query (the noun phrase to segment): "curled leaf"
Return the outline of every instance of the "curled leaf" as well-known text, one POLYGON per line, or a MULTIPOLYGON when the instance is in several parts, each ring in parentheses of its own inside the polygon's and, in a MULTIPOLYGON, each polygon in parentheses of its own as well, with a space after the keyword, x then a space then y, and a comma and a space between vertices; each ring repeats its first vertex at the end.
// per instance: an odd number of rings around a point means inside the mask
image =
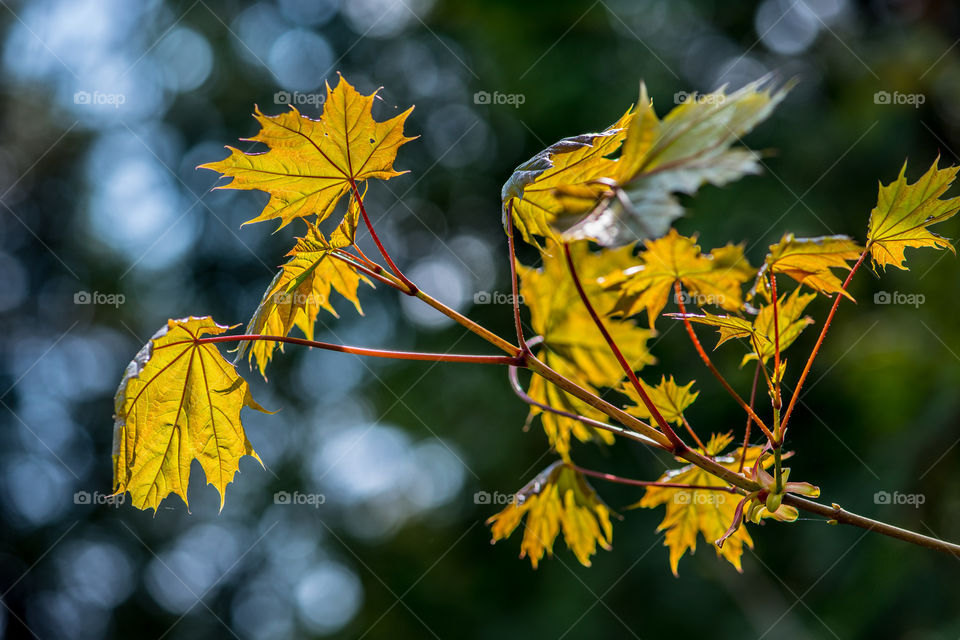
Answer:
POLYGON ((643 86, 637 108, 602 133, 563 139, 519 167, 504 187, 502 194, 504 212, 512 211, 518 228, 527 242, 535 235, 572 240, 590 239, 604 246, 618 246, 661 236, 684 211, 675 193, 693 195, 704 183, 720 186, 760 170, 757 154, 742 148, 733 148, 733 144, 767 117, 784 97, 787 90, 769 91, 767 79, 761 79, 729 94, 723 88, 707 95, 695 95, 659 119, 643 86), (609 156, 619 148, 621 154, 615 159, 609 156))
POLYGON ((534 236, 560 240, 553 228, 559 217, 575 218, 590 210, 606 187, 597 181, 613 172, 613 161, 605 157, 617 150, 626 135, 626 126, 633 116, 629 110, 618 121, 600 133, 590 133, 564 139, 552 145, 516 168, 501 192, 504 216, 512 212, 514 225, 526 242, 539 246, 534 236))

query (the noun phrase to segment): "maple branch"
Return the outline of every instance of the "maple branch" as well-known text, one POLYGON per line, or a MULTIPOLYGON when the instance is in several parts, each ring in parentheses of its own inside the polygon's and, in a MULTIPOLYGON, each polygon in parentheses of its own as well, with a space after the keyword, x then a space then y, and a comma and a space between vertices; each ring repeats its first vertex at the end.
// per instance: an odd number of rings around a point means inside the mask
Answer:
POLYGON ((870 245, 869 243, 853 266, 841 287, 841 292, 835 293, 835 299, 816 342, 807 361, 792 395, 791 400, 783 416, 780 430, 785 433, 788 422, 799 398, 802 387, 812 367, 813 362, 816 357, 829 329, 840 302, 843 297, 842 292, 846 290, 854 275, 869 253, 870 245))
MULTIPOLYGON (((432 307, 505 352, 514 355, 519 355, 520 349, 484 327, 432 297, 417 287, 414 296, 432 307)), ((402 281, 385 270, 379 265, 373 262, 371 268, 364 267, 354 260, 347 258, 354 258, 349 254, 335 252, 331 255, 349 264, 358 270, 399 291, 408 293, 402 281)))
POLYGON ((350 177, 350 182, 364 222, 381 254, 398 279, 403 283, 406 288, 405 293, 412 296, 416 295, 418 289, 400 270, 382 244, 371 222, 365 209, 364 203, 355 180, 350 177))
POLYGON ((394 278, 389 278, 385 276, 381 266, 368 261, 368 265, 361 264, 358 260, 358 256, 353 255, 340 249, 335 249, 330 255, 335 258, 340 260, 356 270, 378 281, 402 292, 405 291, 402 283, 394 278))
POLYGON ((960 545, 952 543, 895 526, 847 511, 835 503, 829 506, 791 494, 786 494, 783 499, 783 503, 804 511, 828 518, 828 524, 845 524, 858 527, 927 548, 949 554, 960 558, 960 545))
POLYGON ((428 361, 439 362, 458 362, 484 364, 498 364, 523 366, 523 361, 513 356, 451 354, 397 351, 349 346, 284 336, 280 336, 249 334, 206 337, 184 342, 173 342, 163 346, 169 346, 191 342, 195 344, 236 342, 245 341, 267 341, 287 343, 339 352, 365 356, 402 360, 428 361))
POLYGON ((517 340, 522 353, 529 353, 529 347, 524 337, 519 306, 518 279, 516 265, 516 261, 512 204, 512 199, 506 212, 507 224, 507 231, 509 255, 511 280, 512 300, 512 306, 517 340))
MULTIPOLYGON (((739 465, 738 472, 742 474, 746 456, 747 448, 748 448, 752 422, 753 422, 752 415, 748 412, 742 451, 739 465)), ((749 406, 753 408, 755 401, 756 393, 760 370, 762 363, 758 357, 757 365, 752 385, 749 406)))
MULTIPOLYGON (((834 504, 829 506, 788 493, 783 497, 783 503, 813 514, 823 516, 840 523, 858 527, 928 548, 960 557, 960 546, 849 512, 834 504)), ((758 491, 762 489, 759 484, 748 478, 723 466, 710 457, 703 455, 692 449, 688 449, 677 456, 747 493, 758 491)), ((583 400, 582 392, 598 401, 591 405, 609 415, 608 409, 615 408, 573 384, 573 390, 561 383, 557 385, 583 400)), ((554 379, 548 372, 553 371, 532 357, 528 362, 530 368, 548 379, 554 379)), ((617 434, 616 427, 602 423, 596 423, 597 428, 605 428, 617 434)), ((647 425, 642 425, 661 438, 662 434, 647 425)), ((632 438, 637 434, 625 431, 620 434, 632 438)), ((669 451, 669 442, 659 446, 669 451)), ((560 411, 541 405, 547 410, 559 413, 560 411)), ((627 414, 622 414, 627 421, 633 418, 627 414)), ((554 372, 562 381, 567 379, 554 372)))
POLYGON ((635 486, 672 488, 679 489, 717 491, 732 493, 738 493, 737 489, 729 486, 701 485, 652 481, 644 481, 621 477, 616 475, 607 473, 590 470, 571 463, 565 463, 571 468, 584 475, 593 477, 616 483, 635 486))
POLYGON ((673 449, 673 444, 665 435, 650 425, 618 408, 551 368, 532 354, 525 354, 525 363, 527 368, 571 395, 577 398, 633 431, 641 434, 658 443, 659 447, 669 451, 673 449))
POLYGON ((748 405, 730 385, 714 365, 697 337, 693 328, 687 316, 685 305, 682 298, 682 292, 679 281, 675 281, 674 285, 676 294, 676 299, 688 334, 701 359, 714 376, 718 380, 728 393, 747 413, 756 423, 771 441, 775 441, 773 434, 756 413, 752 406, 748 405))
POLYGON ((577 273, 568 244, 563 243, 565 257, 568 269, 580 298, 588 312, 635 389, 662 431, 670 441, 674 450, 678 453, 688 448, 675 433, 643 388, 636 374, 622 353, 588 298, 577 273))
POLYGON ((662 444, 641 434, 619 426, 606 423, 584 416, 556 408, 536 400, 529 395, 520 384, 517 366, 510 365, 508 369, 508 377, 513 391, 519 398, 529 405, 537 407, 544 411, 572 419, 597 429, 605 430, 650 446, 666 449, 662 444))
POLYGON ((705 450, 706 448, 702 441, 695 432, 683 414, 681 412, 680 417, 685 428, 694 440, 700 449, 705 450))
POLYGON ((354 244, 353 247, 357 252, 359 257, 367 264, 372 267, 376 264, 366 256, 366 255, 358 245, 354 244))
MULTIPOLYGON (((780 351, 779 328, 779 308, 775 274, 771 268, 770 278, 771 288, 771 294, 773 309, 774 337, 774 394, 773 401, 775 410, 778 412, 782 405, 781 398, 780 361, 781 355, 780 351)), ((782 441, 782 436, 777 426, 775 424, 775 433, 778 442, 782 441)), ((757 354, 759 359, 761 354, 758 350, 757 354)))

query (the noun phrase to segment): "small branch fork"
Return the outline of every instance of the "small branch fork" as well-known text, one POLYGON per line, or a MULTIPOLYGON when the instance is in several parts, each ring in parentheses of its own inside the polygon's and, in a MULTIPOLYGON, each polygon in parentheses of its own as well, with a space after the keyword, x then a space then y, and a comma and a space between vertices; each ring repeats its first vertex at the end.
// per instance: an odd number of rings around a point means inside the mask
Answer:
POLYGON ((680 282, 676 280, 674 284, 675 296, 681 313, 686 330, 693 344, 701 359, 713 375, 721 384, 727 392, 746 412, 771 441, 775 440, 774 435, 754 410, 752 406, 747 404, 730 385, 712 362, 696 335, 688 316, 684 302, 680 282))
MULTIPOLYGON (((807 361, 792 395, 791 400, 782 418, 781 431, 785 434, 788 421, 800 396, 800 392, 829 329, 843 295, 838 292, 835 296, 834 301, 815 344, 807 361)), ((846 290, 853 277, 871 251, 869 243, 857 261, 851 269, 841 287, 842 291, 846 290)))
MULTIPOLYGON (((357 249, 357 255, 338 248, 329 255, 345 262, 364 275, 422 301, 447 316, 507 354, 503 355, 481 355, 396 351, 341 345, 292 337, 248 334, 205 337, 183 342, 198 344, 250 341, 274 341, 357 355, 402 360, 507 365, 512 390, 527 404, 668 452, 700 468, 727 483, 725 487, 634 480, 578 467, 573 468, 585 475, 626 485, 697 490, 712 490, 746 494, 763 491, 759 483, 743 475, 743 466, 736 472, 682 442, 652 402, 591 303, 580 281, 567 245, 564 250, 570 273, 582 302, 657 424, 658 429, 615 406, 549 367, 529 351, 532 344, 524 339, 520 317, 512 211, 506 212, 514 307, 513 312, 518 344, 514 345, 422 291, 405 276, 390 256, 374 230, 355 182, 350 183, 365 224, 390 271, 377 264, 357 249), (616 424, 604 422, 551 407, 530 397, 519 382, 518 368, 526 368, 605 415, 616 424)), ((762 365, 758 363, 749 405, 736 393, 715 367, 697 338, 684 308, 680 285, 677 281, 675 290, 688 335, 705 365, 748 415, 744 451, 748 445, 750 425, 755 422, 774 445, 781 442, 800 391, 826 335, 842 296, 837 294, 829 314, 777 430, 778 440, 754 410, 757 383, 762 365)), ((804 511, 827 518, 830 524, 847 524, 960 557, 960 546, 849 512, 834 504, 829 506, 787 493, 782 502, 804 511)), ((842 286, 844 290, 868 254, 869 246, 851 270, 842 286)))

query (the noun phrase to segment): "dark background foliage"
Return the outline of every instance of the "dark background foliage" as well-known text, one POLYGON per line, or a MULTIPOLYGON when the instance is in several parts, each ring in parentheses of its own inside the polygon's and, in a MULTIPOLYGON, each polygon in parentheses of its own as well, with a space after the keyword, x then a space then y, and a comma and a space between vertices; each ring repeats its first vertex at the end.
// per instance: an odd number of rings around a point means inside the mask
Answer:
MULTIPOLYGON (((269 471, 246 459, 221 514, 215 492, 195 469, 189 510, 173 497, 155 515, 102 503, 111 483, 112 393, 128 360, 168 317, 210 314, 223 323, 245 323, 294 235, 296 224, 271 236, 271 224, 239 227, 264 205, 263 193, 210 191, 216 176, 193 167, 224 156, 222 145, 253 133, 252 105, 276 114, 279 90, 289 92, 307 114, 317 114, 317 90, 339 70, 364 92, 382 85, 379 118, 415 103, 407 130, 422 137, 402 149, 397 165, 411 173, 371 188, 369 209, 392 251, 424 289, 510 336, 509 306, 473 303, 476 293, 508 291, 505 237, 500 227, 499 189, 513 167, 560 137, 603 128, 626 110, 645 79, 661 115, 674 105, 676 92, 737 86, 766 73, 801 81, 774 117, 746 140, 767 152, 766 173, 723 189, 704 188, 678 226, 710 247, 744 240, 754 262, 788 229, 805 236, 841 232, 862 239, 879 180, 891 181, 907 157, 914 177, 938 155, 951 165, 960 146, 960 17, 954 2, 817 0, 745 2, 599 0, 595 2, 466 0, 239 1, 5 0, 0 8, 3 31, 0 137, 0 636, 12 638, 599 637, 957 638, 957 559, 810 519, 752 529, 756 544, 739 576, 703 542, 672 577, 657 527, 663 511, 623 511, 612 549, 583 569, 563 547, 536 572, 517 558, 518 539, 491 546, 483 520, 500 507, 476 499, 484 491, 496 503, 552 461, 539 428, 524 432, 525 407, 510 394, 502 369, 384 362, 290 348, 271 368, 270 384, 248 375, 260 401, 280 414, 248 416, 250 437, 269 471), (325 496, 319 507, 275 503, 281 492, 325 496)), ((820 484, 826 500, 933 535, 960 540, 959 460, 960 266, 951 254, 911 252, 909 273, 862 274, 852 288, 859 304, 844 306, 806 389, 790 435, 794 477, 820 484), (876 304, 877 292, 923 295, 923 304, 876 304), (922 505, 877 503, 878 491, 923 497, 922 505)), ((480 340, 382 289, 363 292, 364 318, 340 301, 341 319, 323 317, 318 339, 402 349, 488 351, 480 340)), ((697 381, 702 394, 689 416, 703 430, 741 432, 744 418, 703 370, 681 332, 663 323, 648 378, 666 372, 697 381)), ((652 480, 672 461, 625 444, 609 450, 583 445, 575 452, 581 465, 652 480)), ((741 390, 751 375, 732 348, 716 356, 741 390)), ((596 483, 606 500, 618 510, 639 498, 641 491, 596 483)), ((796 373, 816 334, 810 331, 788 355, 796 373)), ((810 308, 819 320, 827 313, 823 299, 810 308)))

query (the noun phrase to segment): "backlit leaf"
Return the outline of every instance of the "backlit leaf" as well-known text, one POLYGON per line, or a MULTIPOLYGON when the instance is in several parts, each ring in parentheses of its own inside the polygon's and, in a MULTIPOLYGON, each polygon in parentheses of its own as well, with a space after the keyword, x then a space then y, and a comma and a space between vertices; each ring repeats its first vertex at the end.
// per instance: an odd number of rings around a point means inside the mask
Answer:
MULTIPOLYGON (((331 290, 335 290, 354 305, 359 314, 363 312, 356 292, 361 282, 372 283, 347 263, 330 255, 335 249, 353 245, 358 209, 351 197, 351 204, 344 220, 327 240, 316 226, 308 222, 308 231, 287 255, 290 257, 271 282, 245 331, 248 334, 287 336, 294 327, 298 327, 309 341, 313 339, 314 327, 319 311, 323 309, 339 317, 330 300, 331 290)), ((240 359, 249 348, 248 357, 251 365, 255 359, 261 374, 265 377, 265 370, 276 348, 283 349, 283 344, 272 341, 243 342, 238 350, 240 359)))
POLYGON ((960 167, 938 168, 939 157, 926 173, 913 184, 909 184, 905 176, 906 166, 905 162, 897 179, 888 185, 880 185, 877 205, 871 213, 868 228, 868 244, 874 264, 885 268, 888 264, 906 270, 904 250, 908 248, 930 247, 955 251, 949 240, 929 231, 927 227, 953 217, 960 208, 960 197, 946 199, 940 198, 951 186, 960 167))
MULTIPOLYGON (((814 321, 811 317, 802 315, 807 305, 815 298, 815 294, 800 294, 799 286, 788 297, 779 299, 777 323, 779 327, 779 345, 781 354, 797 339, 802 331, 814 321)), ((775 355, 773 304, 761 308, 753 323, 757 342, 760 348, 759 353, 764 363, 775 355)), ((756 360, 758 355, 755 351, 744 356, 741 366, 747 362, 756 360)))
POLYGON ((839 235, 810 238, 795 238, 792 233, 786 233, 779 243, 771 246, 763 268, 757 278, 757 289, 762 291, 769 301, 767 278, 770 273, 787 275, 796 281, 824 294, 840 293, 852 301, 852 296, 842 288, 842 281, 830 270, 835 269, 850 271, 851 266, 848 261, 856 261, 864 249, 847 236, 839 235))
POLYGON ((613 311, 628 317, 646 309, 651 328, 673 293, 675 282, 679 280, 690 295, 685 304, 691 303, 697 306, 715 305, 731 311, 739 310, 742 305, 742 284, 752 277, 752 270, 742 255, 742 248, 726 247, 718 250, 722 256, 720 261, 710 254, 702 254, 695 240, 681 235, 672 228, 666 236, 645 242, 646 250, 638 254, 639 263, 605 276, 601 282, 605 288, 617 293, 618 298, 613 311))
POLYGON ((399 146, 414 139, 403 135, 403 125, 412 108, 384 122, 374 121, 371 111, 377 93, 363 96, 341 76, 336 88, 327 87, 323 113, 318 121, 302 116, 293 105, 288 112, 275 116, 266 116, 257 108, 254 114, 262 129, 247 141, 265 143, 270 150, 263 153, 248 153, 229 147, 231 154, 225 160, 200 165, 234 179, 217 189, 255 189, 270 193, 270 199, 261 214, 247 223, 279 219, 281 228, 298 217, 317 216, 317 224, 329 216, 344 194, 352 190, 351 180, 359 184, 370 178, 385 180, 403 174, 392 168, 399 146))
MULTIPOLYGON (((731 339, 738 338, 746 340, 751 350, 742 360, 741 365, 761 357, 764 363, 773 357, 775 352, 773 306, 769 304, 760 308, 759 313, 752 321, 742 317, 709 314, 688 314, 684 316, 691 322, 716 327, 720 334, 717 347, 731 339)), ((782 354, 797 338, 803 330, 813 322, 812 318, 802 315, 807 305, 817 296, 813 293, 801 294, 799 286, 789 295, 779 300, 778 318, 780 349, 782 354)), ((673 317, 683 319, 683 314, 667 314, 673 317)))
POLYGON ((247 384, 221 355, 215 344, 196 342, 202 336, 223 334, 228 328, 207 317, 171 320, 150 339, 127 368, 115 397, 115 419, 113 453, 114 467, 113 485, 116 493, 130 492, 132 504, 139 509, 156 508, 167 495, 176 492, 186 503, 191 463, 195 459, 199 461, 209 484, 214 485, 220 493, 222 510, 226 488, 238 470, 240 458, 246 454, 260 460, 246 437, 240 418, 240 410, 245 407, 266 411, 252 399, 247 384))
MULTIPOLYGON (((684 386, 678 385, 672 377, 662 376, 660 383, 653 387, 642 380, 640 381, 649 398, 664 418, 669 422, 679 425, 683 423, 683 411, 695 401, 700 392, 692 391, 693 381, 684 386)), ((619 390, 630 398, 636 404, 625 411, 644 419, 651 419, 652 415, 640 398, 631 384, 624 384, 619 390)))
MULTIPOLYGON (((742 571, 741 558, 744 545, 753 549, 753 541, 744 523, 726 540, 721 549, 713 544, 723 535, 734 520, 736 508, 742 495, 721 490, 731 485, 692 464, 664 473, 657 481, 698 486, 717 487, 719 490, 648 486, 643 498, 632 507, 652 508, 666 504, 666 514, 657 531, 666 531, 664 546, 669 547, 669 561, 674 575, 678 574, 679 561, 688 549, 692 553, 696 551, 698 533, 718 554, 732 564, 738 571, 742 571)), ((720 435, 714 434, 701 452, 731 470, 738 471, 743 450, 738 448, 726 455, 719 455, 732 442, 732 434, 720 435)), ((762 453, 762 446, 749 446, 743 463, 749 468, 762 453)), ((768 466, 773 462, 769 455, 763 466, 768 466)))
POLYGON ((492 543, 508 538, 526 515, 520 557, 528 557, 535 570, 544 554, 552 556, 554 540, 562 529, 565 542, 581 564, 589 566, 598 546, 610 550, 612 540, 612 527, 609 508, 601 501, 583 475, 559 460, 542 472, 515 495, 513 502, 500 512, 486 521, 491 527, 492 543))

